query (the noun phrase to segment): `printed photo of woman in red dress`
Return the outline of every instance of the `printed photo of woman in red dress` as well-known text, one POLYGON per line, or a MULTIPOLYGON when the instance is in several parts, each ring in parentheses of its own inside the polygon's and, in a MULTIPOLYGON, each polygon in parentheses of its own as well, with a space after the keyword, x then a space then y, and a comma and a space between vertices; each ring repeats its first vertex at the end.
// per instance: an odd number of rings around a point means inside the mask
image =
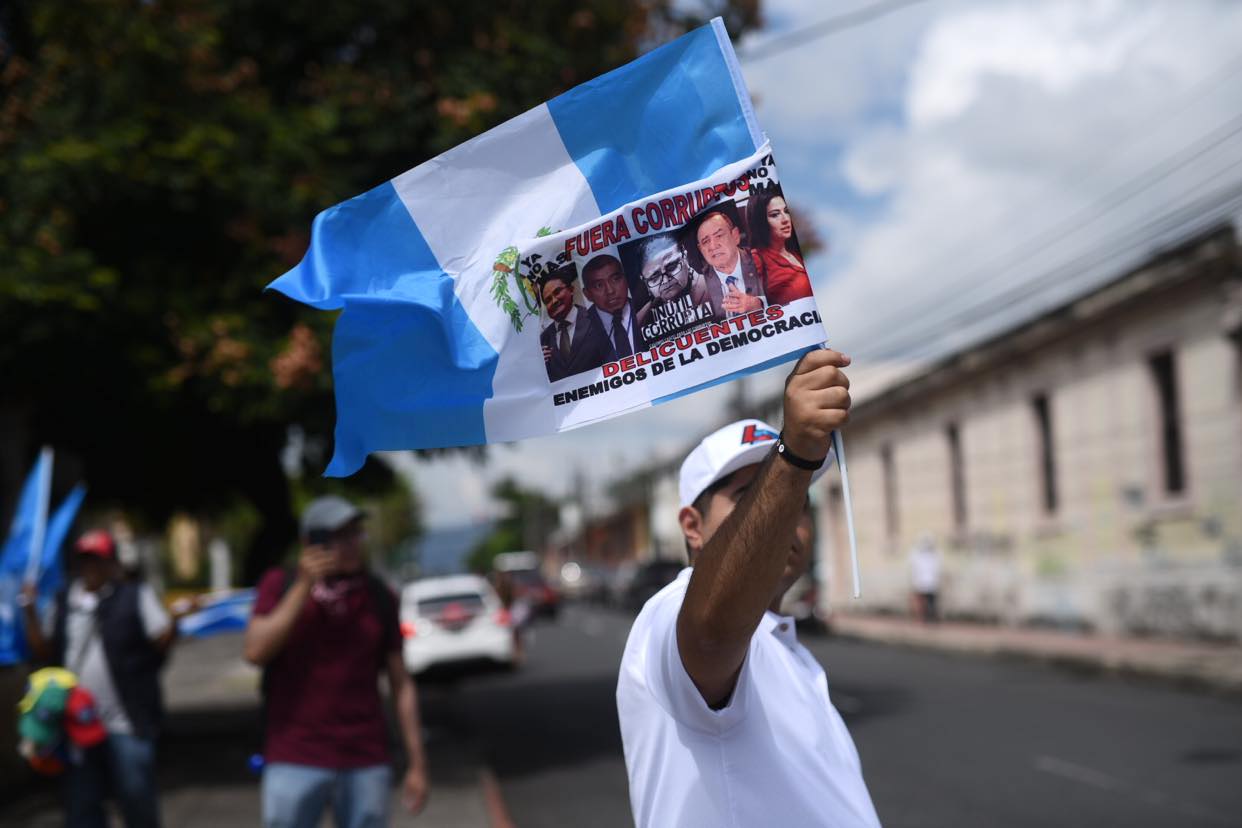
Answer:
POLYGON ((778 185, 759 190, 750 200, 748 207, 749 241, 753 251, 761 258, 766 270, 766 298, 769 303, 784 305, 796 300, 811 297, 812 289, 806 268, 794 234, 791 213, 778 185))

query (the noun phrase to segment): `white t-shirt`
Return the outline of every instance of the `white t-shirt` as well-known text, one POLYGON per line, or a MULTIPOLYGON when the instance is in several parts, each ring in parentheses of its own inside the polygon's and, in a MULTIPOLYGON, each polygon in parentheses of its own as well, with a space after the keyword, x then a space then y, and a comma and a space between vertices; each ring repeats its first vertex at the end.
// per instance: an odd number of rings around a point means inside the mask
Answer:
POLYGON ((940 557, 938 551, 932 546, 918 546, 911 552, 912 582, 913 588, 916 592, 925 593, 933 593, 938 590, 940 577, 940 557))
MULTIPOLYGON (((69 587, 66 598, 67 609, 65 667, 77 673, 80 683, 90 691, 94 698, 99 719, 109 733, 132 734, 132 725, 125 713, 112 678, 95 614, 99 601, 110 593, 112 586, 107 584, 97 593, 88 592, 79 580, 75 580, 69 587)), ((139 612, 146 635, 153 640, 163 635, 172 621, 149 583, 143 583, 139 590, 139 612)), ((44 619, 45 632, 50 636, 54 612, 44 619)))
POLYGON ((709 709, 683 667, 676 642, 676 622, 692 570, 688 568, 645 605, 630 632, 620 670, 617 699, 633 814, 638 828, 749 828, 766 825, 793 828, 879 826, 879 821, 862 777, 858 754, 846 727, 829 700, 826 674, 806 648, 797 642, 793 620, 767 611, 756 630, 729 704, 720 710, 709 709))

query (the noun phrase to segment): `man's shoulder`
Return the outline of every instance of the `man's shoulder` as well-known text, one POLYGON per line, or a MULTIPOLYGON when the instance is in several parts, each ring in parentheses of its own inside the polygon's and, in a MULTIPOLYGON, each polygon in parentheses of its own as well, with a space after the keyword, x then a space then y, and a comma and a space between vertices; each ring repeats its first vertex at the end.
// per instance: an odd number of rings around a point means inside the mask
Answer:
POLYGON ((607 338, 603 322, 594 304, 588 308, 579 312, 579 319, 584 323, 584 327, 588 335, 598 335, 602 337, 607 338))
POLYGON ((394 608, 398 601, 398 595, 395 589, 383 578, 371 570, 367 570, 364 575, 367 586, 373 598, 381 603, 382 608, 386 610, 394 608))
POLYGON ((739 249, 743 275, 744 278, 749 277, 759 278, 765 276, 767 268, 761 252, 749 247, 741 247, 739 249))
POLYGON ((291 569, 283 566, 273 566, 264 572, 257 583, 255 592, 256 598, 256 606, 264 606, 275 603, 279 600, 292 584, 296 573, 291 569))
POLYGON ((713 283, 719 289, 720 281, 713 269, 710 278, 693 269, 688 287, 688 291, 694 303, 698 304, 710 300, 714 291, 712 287, 713 283))
POLYGON ((262 591, 265 587, 272 588, 279 586, 283 587, 291 578, 292 573, 288 567, 277 565, 269 568, 262 574, 258 583, 258 589, 262 591))
POLYGON ((685 597, 689 579, 680 574, 677 578, 667 584, 646 601, 636 618, 632 629, 645 632, 657 628, 663 628, 675 622, 685 597))

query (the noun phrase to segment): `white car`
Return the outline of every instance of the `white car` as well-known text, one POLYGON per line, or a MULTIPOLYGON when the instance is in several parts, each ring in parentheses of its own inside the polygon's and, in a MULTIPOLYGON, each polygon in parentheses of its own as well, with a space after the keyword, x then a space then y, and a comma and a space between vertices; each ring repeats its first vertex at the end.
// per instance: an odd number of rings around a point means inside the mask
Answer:
POLYGON ((402 591, 400 614, 404 661, 409 672, 415 676, 435 666, 469 667, 489 665, 514 666, 514 638, 510 615, 487 580, 474 575, 456 575, 419 580, 406 585, 402 591))

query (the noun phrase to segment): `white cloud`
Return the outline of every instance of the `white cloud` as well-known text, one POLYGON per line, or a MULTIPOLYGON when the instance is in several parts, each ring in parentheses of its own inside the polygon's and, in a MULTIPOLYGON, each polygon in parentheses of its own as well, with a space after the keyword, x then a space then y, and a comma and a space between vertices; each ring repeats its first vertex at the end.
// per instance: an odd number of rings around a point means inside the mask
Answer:
POLYGON ((1125 7, 1119 0, 1104 2, 1047 5, 1037 10, 1029 4, 977 9, 936 22, 926 38, 921 53, 912 70, 908 112, 912 124, 920 128, 960 116, 980 96, 985 78, 1010 78, 1036 87, 1050 96, 1063 95, 1087 79, 1115 74, 1159 23, 1154 8, 1125 7))

